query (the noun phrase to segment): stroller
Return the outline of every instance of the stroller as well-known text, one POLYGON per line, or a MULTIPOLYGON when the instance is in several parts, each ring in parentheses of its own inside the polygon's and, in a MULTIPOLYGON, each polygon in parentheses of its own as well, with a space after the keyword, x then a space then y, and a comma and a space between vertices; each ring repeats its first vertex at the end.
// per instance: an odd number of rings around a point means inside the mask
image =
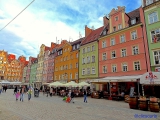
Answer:
POLYGON ((34 91, 34 97, 39 97, 39 91, 40 90, 36 89, 34 91))

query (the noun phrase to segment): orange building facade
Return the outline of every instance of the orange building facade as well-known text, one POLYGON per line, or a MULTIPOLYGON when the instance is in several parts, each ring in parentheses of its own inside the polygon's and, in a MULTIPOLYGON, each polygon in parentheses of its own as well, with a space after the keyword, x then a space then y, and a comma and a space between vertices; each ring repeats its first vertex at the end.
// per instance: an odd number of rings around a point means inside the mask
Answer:
POLYGON ((57 52, 57 56, 55 58, 54 79, 54 81, 59 81, 65 83, 72 81, 78 82, 78 67, 79 53, 78 55, 79 51, 80 45, 82 39, 78 39, 80 40, 77 40, 73 42, 62 41, 63 46, 59 48, 57 52))

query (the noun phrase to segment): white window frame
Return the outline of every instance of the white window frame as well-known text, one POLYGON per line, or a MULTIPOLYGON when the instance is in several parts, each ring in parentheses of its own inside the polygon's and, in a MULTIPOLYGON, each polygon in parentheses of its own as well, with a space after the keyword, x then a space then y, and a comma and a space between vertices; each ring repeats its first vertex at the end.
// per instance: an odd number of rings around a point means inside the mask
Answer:
POLYGON ((90 68, 87 68, 87 73, 89 76, 90 72, 90 68))
POLYGON ((85 52, 85 48, 83 48, 83 55, 85 52))
POLYGON ((121 57, 123 57, 127 56, 125 47, 124 49, 121 49, 121 57))
POLYGON ((77 54, 76 52, 76 58, 80 57, 79 56, 78 52, 77 54))
POLYGON ((85 75, 85 69, 82 69, 82 75, 85 75))
POLYGON ((87 47, 87 52, 90 52, 90 47, 91 46, 87 47))
POLYGON ((78 73, 75 73, 75 79, 78 79, 78 73))
POLYGON ((116 58, 116 51, 111 51, 111 56, 113 60, 114 58, 116 58), (113 57, 113 54, 115 54, 115 57, 113 57), (115 52, 113 53, 113 52, 115 52))
POLYGON ((96 74, 95 67, 92 67, 92 74, 96 74))
POLYGON ((90 63, 90 56, 88 56, 87 59, 87 63, 90 63))
POLYGON ((117 31, 116 30, 116 26, 113 27, 113 32, 117 31))
POLYGON ((125 42, 125 35, 120 35, 120 42, 123 43, 125 42))
POLYGON ((117 65, 112 65, 112 72, 117 72, 117 65))
POLYGON ((122 29, 122 24, 119 24, 118 26, 118 30, 122 29))
POLYGON ((107 68, 108 67, 104 66, 102 68, 103 73, 107 73, 107 68))
POLYGON ((95 61, 95 56, 92 56, 92 63, 96 62, 95 61))
POLYGON ((127 63, 122 63, 122 70, 123 72, 127 72, 128 71, 128 67, 127 63))
POLYGON ((112 46, 115 45, 115 38, 111 38, 110 43, 111 41, 110 45, 112 46))
POLYGON ((140 63, 139 61, 135 61, 134 64, 134 70, 136 71, 141 70, 140 63))
POLYGON ((146 0, 146 5, 152 4, 153 2, 153 0, 146 0))
POLYGON ((138 55, 139 54, 139 50, 138 46, 133 46, 132 49, 133 55, 138 55))
POLYGON ((82 58, 82 64, 85 64, 85 58, 82 58))
POLYGON ((95 45, 92 45, 92 51, 96 50, 95 49, 95 45))
POLYGON ((149 23, 150 24, 152 24, 158 21, 158 12, 153 12, 148 15, 149 23))
POLYGON ((151 42, 153 43, 160 42, 160 28, 156 28, 158 29, 153 30, 150 32, 151 36, 151 42))
POLYGON ((102 41, 102 48, 106 48, 106 41, 102 41))
POLYGON ((136 31, 132 31, 131 34, 131 39, 133 40, 137 39, 137 32, 136 31))
POLYGON ((70 73, 70 79, 72 79, 72 73, 70 73))
POLYGON ((106 53, 102 53, 102 60, 104 60, 102 61, 107 60, 106 53))
POLYGON ((154 51, 153 52, 153 56, 154 58, 153 57, 154 61, 154 65, 160 65, 160 50, 156 50, 154 51), (156 64, 156 60, 158 63, 159 64, 156 64), (154 53, 157 52, 157 54, 154 53))
POLYGON ((135 18, 131 20, 131 25, 137 24, 136 23, 136 18, 135 18))

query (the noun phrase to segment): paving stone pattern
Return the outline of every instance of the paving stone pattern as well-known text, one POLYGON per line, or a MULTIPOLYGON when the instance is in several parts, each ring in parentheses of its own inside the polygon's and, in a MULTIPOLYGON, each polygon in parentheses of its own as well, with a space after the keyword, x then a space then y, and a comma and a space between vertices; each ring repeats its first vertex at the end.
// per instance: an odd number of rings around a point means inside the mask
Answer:
POLYGON ((0 96, 0 120, 146 120, 147 118, 135 118, 134 115, 137 114, 152 115, 154 114, 158 116, 158 118, 151 119, 154 120, 160 120, 160 113, 156 113, 147 111, 136 110, 130 109, 128 103, 126 103, 122 101, 114 101, 103 99, 95 99, 88 97, 88 103, 84 103, 83 101, 83 97, 79 97, 74 99, 75 103, 67 103, 63 101, 62 102, 62 97, 56 96, 51 97, 47 97, 41 93, 39 97, 33 97, 33 94, 30 102, 27 99, 27 94, 25 94, 24 98, 24 102, 18 101, 15 100, 15 96, 13 94, 13 90, 8 89, 6 93, 2 93, 0 96))

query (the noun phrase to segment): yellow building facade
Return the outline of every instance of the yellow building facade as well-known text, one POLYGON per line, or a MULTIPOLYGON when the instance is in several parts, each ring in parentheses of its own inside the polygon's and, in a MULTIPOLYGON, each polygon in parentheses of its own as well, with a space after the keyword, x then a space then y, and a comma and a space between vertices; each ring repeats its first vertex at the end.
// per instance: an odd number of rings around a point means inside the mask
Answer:
POLYGON ((78 39, 80 40, 77 40, 73 42, 66 42, 62 47, 58 49, 56 58, 55 59, 54 77, 54 81, 59 81, 63 83, 66 83, 72 81, 78 82, 78 68, 79 52, 80 44, 82 39, 78 39))

